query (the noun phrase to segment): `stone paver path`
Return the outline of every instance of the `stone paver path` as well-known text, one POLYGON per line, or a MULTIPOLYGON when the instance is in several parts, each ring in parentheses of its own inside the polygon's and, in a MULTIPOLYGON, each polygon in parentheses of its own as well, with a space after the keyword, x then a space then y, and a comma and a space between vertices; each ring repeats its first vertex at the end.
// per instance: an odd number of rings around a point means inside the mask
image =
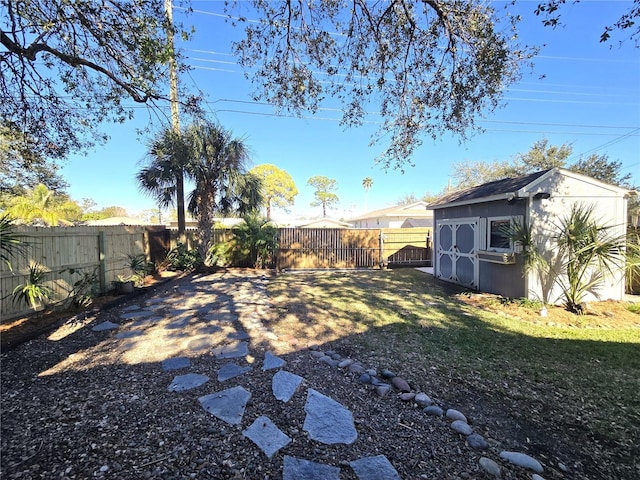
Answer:
MULTIPOLYGON (((238 385, 233 386, 234 380, 252 369, 234 362, 252 355, 252 339, 277 341, 278 337, 266 328, 261 320, 271 307, 266 292, 267 277, 230 278, 212 275, 193 278, 191 283, 182 282, 175 286, 172 294, 153 298, 125 308, 120 317, 122 324, 104 322, 93 326, 93 331, 119 339, 121 348, 126 355, 152 362, 160 362, 163 371, 182 370, 166 388, 177 395, 187 395, 191 389, 204 385, 211 379, 202 372, 191 371, 194 367, 185 352, 213 354, 218 360, 230 360, 217 371, 217 381, 229 383, 229 388, 198 397, 199 406, 221 421, 243 427, 242 435, 252 441, 269 460, 280 450, 284 450, 282 478, 286 480, 340 479, 341 468, 350 468, 359 480, 401 479, 392 463, 383 455, 365 457, 350 462, 340 461, 340 467, 315 462, 310 448, 309 458, 297 458, 286 454, 287 447, 293 440, 280 429, 287 425, 277 425, 264 414, 249 425, 243 420, 245 409, 253 393, 238 385), (146 347, 145 335, 154 335, 156 348, 146 347), (157 349, 158 340, 165 348, 157 349)), ((382 398, 394 390, 402 400, 414 402, 424 410, 425 415, 432 415, 450 423, 452 429, 459 433, 471 447, 479 450, 488 448, 487 442, 468 424, 466 416, 457 410, 449 409, 445 412, 424 393, 412 391, 410 384, 389 370, 376 371, 332 351, 323 352, 311 351, 310 359, 327 368, 351 372, 355 380, 368 385, 382 398)), ((309 386, 306 390, 305 417, 303 428, 311 439, 326 444, 351 444, 359 440, 352 413, 340 403, 309 386)), ((260 369, 273 373, 271 383, 263 386, 278 400, 287 404, 305 382, 303 378, 285 370, 287 362, 266 350, 260 369)), ((539 480, 544 467, 535 459, 519 452, 502 452, 501 458, 507 462, 535 472, 539 480)), ((501 465, 483 456, 478 464, 489 476, 500 477, 501 465)), ((192 404, 185 402, 185 408, 198 408, 192 404)))

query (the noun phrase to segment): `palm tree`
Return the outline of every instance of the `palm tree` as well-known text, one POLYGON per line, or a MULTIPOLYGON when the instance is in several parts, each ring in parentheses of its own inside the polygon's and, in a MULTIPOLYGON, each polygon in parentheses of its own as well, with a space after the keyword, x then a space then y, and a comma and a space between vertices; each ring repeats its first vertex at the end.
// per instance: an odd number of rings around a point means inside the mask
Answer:
POLYGON ((362 184, 362 185, 365 190, 365 210, 366 210, 368 202, 368 193, 372 186, 373 186, 373 182, 371 178, 367 176, 363 179, 362 184))
POLYGON ((625 234, 616 234, 614 226, 601 226, 594 217, 594 207, 581 204, 572 205, 571 210, 567 216, 560 219, 553 227, 555 232, 553 236, 554 248, 550 249, 538 244, 532 232, 535 229, 517 223, 510 228, 509 236, 512 242, 519 242, 524 246, 523 257, 524 272, 537 271, 542 279, 546 279, 547 289, 554 283, 561 289, 565 307, 571 312, 579 314, 583 313, 583 303, 588 293, 594 291, 605 281, 607 276, 625 269, 625 262, 638 256, 638 246, 628 242, 625 234))
POLYGON ((136 176, 140 189, 154 198, 160 207, 166 207, 175 203, 177 208, 178 226, 178 236, 183 237, 185 230, 184 176, 190 159, 190 153, 183 134, 167 127, 160 132, 149 144, 147 153, 148 165, 138 172, 136 176))
POLYGON ((57 196, 54 191, 50 190, 43 184, 38 184, 24 196, 17 196, 12 198, 6 211, 7 215, 26 222, 42 221, 49 226, 56 226, 63 220, 71 219, 78 214, 79 207, 75 203, 70 201, 63 196, 57 196))
POLYGON ((221 126, 210 122, 192 125, 188 130, 187 136, 191 155, 191 161, 188 168, 188 174, 196 186, 189 196, 188 210, 197 218, 200 240, 198 248, 202 259, 207 258, 206 254, 212 246, 212 230, 216 213, 226 215, 234 213, 242 216, 255 210, 263 203, 262 182, 257 176, 246 173, 246 164, 249 159, 249 150, 243 138, 234 138, 232 133, 221 126))

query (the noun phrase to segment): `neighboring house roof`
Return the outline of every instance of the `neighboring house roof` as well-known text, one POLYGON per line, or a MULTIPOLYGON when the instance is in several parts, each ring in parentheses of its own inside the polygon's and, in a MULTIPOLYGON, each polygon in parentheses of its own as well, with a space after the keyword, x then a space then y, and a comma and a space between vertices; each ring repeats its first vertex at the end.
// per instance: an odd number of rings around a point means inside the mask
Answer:
POLYGON ((387 217, 432 217, 432 213, 427 211, 427 202, 421 201, 410 204, 394 206, 367 212, 356 217, 349 219, 351 222, 365 219, 387 217))
POLYGON ((522 176, 490 182, 474 187, 450 193, 428 205, 429 209, 438 209, 462 205, 499 200, 509 200, 520 197, 525 197, 537 185, 552 175, 559 174, 588 181, 608 188, 619 193, 627 194, 631 191, 614 185, 607 184, 596 179, 560 168, 553 168, 522 176))
POLYGON ((86 224, 90 226, 105 226, 126 225, 130 226, 141 225, 147 225, 150 223, 148 222, 137 219, 124 216, 118 217, 111 217, 103 219, 97 220, 87 221, 86 224))
POLYGON ((299 224, 297 228, 349 228, 353 226, 349 223, 340 221, 328 218, 322 218, 303 224, 299 224))

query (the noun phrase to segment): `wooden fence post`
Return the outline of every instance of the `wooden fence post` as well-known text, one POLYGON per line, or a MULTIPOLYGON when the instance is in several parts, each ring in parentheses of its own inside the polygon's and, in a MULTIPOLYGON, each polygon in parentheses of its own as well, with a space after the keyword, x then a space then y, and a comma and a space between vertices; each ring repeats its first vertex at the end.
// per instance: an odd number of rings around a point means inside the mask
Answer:
POLYGON ((100 291, 103 295, 107 290, 107 279, 106 256, 106 237, 104 231, 99 231, 98 238, 99 265, 99 271, 100 291))

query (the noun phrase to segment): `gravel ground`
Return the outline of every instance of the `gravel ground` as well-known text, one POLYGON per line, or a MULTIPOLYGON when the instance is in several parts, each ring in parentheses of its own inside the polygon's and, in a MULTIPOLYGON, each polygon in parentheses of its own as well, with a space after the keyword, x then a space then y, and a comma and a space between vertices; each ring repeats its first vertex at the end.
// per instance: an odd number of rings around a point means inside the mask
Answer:
MULTIPOLYGON (((366 456, 385 455, 404 479, 478 479, 491 478, 477 465, 481 455, 498 460, 498 452, 510 444, 492 440, 487 418, 471 416, 470 423, 492 446, 482 453, 467 446, 463 437, 452 430, 444 419, 427 416, 412 402, 403 402, 393 393, 381 399, 368 386, 358 383, 357 376, 316 361, 304 345, 295 345, 295 339, 287 339, 287 345, 269 340, 262 329, 249 330, 245 319, 271 315, 268 306, 251 300, 251 295, 262 288, 263 276, 243 271, 242 276, 231 274, 183 278, 160 287, 155 293, 131 301, 141 305, 183 304, 195 310, 198 320, 203 322, 204 312, 230 309, 240 313, 240 322, 230 326, 250 332, 250 355, 234 362, 253 367, 248 373, 221 383, 216 380, 217 371, 230 360, 218 360, 210 351, 185 347, 196 333, 190 328, 146 332, 143 342, 134 338, 116 338, 115 331, 95 332, 90 328, 106 320, 127 325, 135 322, 119 317, 129 307, 126 303, 79 323, 69 324, 48 336, 42 336, 1 355, 2 410, 1 415, 1 477, 8 479, 84 479, 91 478, 120 479, 282 479, 283 457, 287 455, 340 467, 342 479, 356 479, 348 463, 366 456), (341 403, 353 413, 358 436, 352 445, 327 445, 311 440, 303 429, 307 388, 313 388, 341 403), (240 425, 234 427, 213 417, 200 406, 198 397, 238 385, 247 389, 253 394, 240 425), (271 391, 271 380, 276 370, 262 371, 261 366, 267 348, 286 361, 285 369, 306 379, 288 404, 276 400, 271 391), (266 415, 293 441, 269 459, 254 443, 241 434, 260 415, 266 415), (208 375, 212 379, 204 385, 182 393, 170 393, 167 388, 174 376, 188 371, 208 375), (191 367, 186 371, 163 371, 161 360, 179 355, 190 357, 191 367)), ((502 479, 531 479, 531 474, 515 467, 503 469, 502 479)), ((157 311, 167 320, 180 317, 178 312, 167 308, 157 311)), ((335 349, 343 356, 359 355, 340 343, 335 349)), ((217 342, 225 339, 218 333, 217 342)))

